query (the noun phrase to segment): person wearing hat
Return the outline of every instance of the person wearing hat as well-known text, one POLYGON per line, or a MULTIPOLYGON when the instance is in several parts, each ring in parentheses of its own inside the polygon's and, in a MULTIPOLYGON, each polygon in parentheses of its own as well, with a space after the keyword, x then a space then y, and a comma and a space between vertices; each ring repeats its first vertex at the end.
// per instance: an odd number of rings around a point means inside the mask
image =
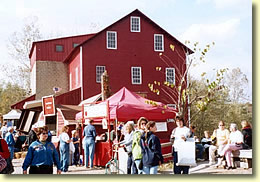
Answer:
POLYGON ((5 137, 6 143, 7 143, 10 154, 10 158, 12 161, 14 154, 14 147, 15 143, 13 135, 13 131, 14 131, 13 127, 9 126, 11 127, 8 127, 8 132, 5 137))

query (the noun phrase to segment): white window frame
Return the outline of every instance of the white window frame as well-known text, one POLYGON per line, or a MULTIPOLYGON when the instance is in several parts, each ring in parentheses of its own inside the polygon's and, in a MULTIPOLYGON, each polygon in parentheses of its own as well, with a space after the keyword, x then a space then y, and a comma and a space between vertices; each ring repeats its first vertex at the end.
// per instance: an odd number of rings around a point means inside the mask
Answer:
POLYGON ((168 83, 173 84, 175 85, 175 68, 171 67, 169 67, 165 69, 165 78, 166 82, 170 82, 168 83), (168 71, 172 71, 173 69, 173 75, 174 73, 173 77, 173 81, 170 81, 169 78, 171 75, 168 75, 168 71))
POLYGON ((115 31, 107 31, 106 36, 106 43, 107 49, 117 49, 117 32, 115 31), (109 33, 115 34, 115 41, 114 39, 115 43, 115 47, 113 47, 109 46, 109 40, 110 42, 109 37, 108 35, 111 34, 109 33))
POLYGON ((161 52, 165 51, 164 50, 164 38, 163 34, 154 34, 154 51, 161 52), (161 48, 162 49, 158 49, 157 45, 155 44, 157 44, 156 39, 156 37, 162 37, 161 48))
POLYGON ((101 77, 104 72, 105 72, 106 68, 107 67, 103 66, 97 65, 96 68, 96 81, 97 83, 101 83, 101 77), (104 70, 101 74, 101 71, 100 69, 102 68, 104 70))
POLYGON ((141 67, 131 67, 131 76, 132 84, 139 85, 143 84, 142 83, 142 71, 141 67), (134 75, 135 73, 135 69, 139 69, 140 74, 138 75, 134 75), (135 76, 139 76, 139 78, 134 78, 135 76), (136 79, 139 79, 139 82, 136 82, 136 79))
POLYGON ((75 69, 75 76, 76 88, 79 84, 78 70, 79 70, 77 66, 75 69))
POLYGON ((131 16, 130 21, 130 31, 133 32, 141 32, 141 24, 140 17, 135 16, 131 16), (131 29, 133 28, 133 19, 138 19, 138 26, 139 30, 135 30, 131 29))

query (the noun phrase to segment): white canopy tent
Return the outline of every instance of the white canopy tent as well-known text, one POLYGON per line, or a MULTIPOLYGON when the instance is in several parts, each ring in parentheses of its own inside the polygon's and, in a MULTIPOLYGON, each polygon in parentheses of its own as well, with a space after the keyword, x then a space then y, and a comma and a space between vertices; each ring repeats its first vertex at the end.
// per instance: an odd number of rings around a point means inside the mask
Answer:
POLYGON ((4 115, 3 114, 3 119, 6 120, 16 120, 14 119, 18 120, 20 118, 21 112, 21 111, 13 109, 14 110, 12 110, 8 113, 4 115))

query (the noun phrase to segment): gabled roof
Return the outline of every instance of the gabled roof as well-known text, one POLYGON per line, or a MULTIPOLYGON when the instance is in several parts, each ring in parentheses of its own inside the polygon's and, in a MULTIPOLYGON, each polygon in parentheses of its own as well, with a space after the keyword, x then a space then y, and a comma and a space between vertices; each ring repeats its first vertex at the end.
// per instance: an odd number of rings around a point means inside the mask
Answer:
POLYGON ((84 41, 72 50, 69 55, 65 58, 63 62, 67 62, 73 54, 77 51, 79 51, 79 47, 85 44, 96 37, 97 36, 111 27, 115 24, 130 16, 135 13, 139 13, 140 14, 147 19, 150 23, 154 25, 169 36, 169 37, 173 39, 179 44, 185 48, 188 52, 190 54, 195 53, 192 50, 178 40, 165 30, 162 28, 148 17, 142 13, 142 12, 137 9, 127 15, 123 17, 114 23, 105 28, 99 32, 95 34, 95 35, 84 41))
POLYGON ((73 38, 82 37, 86 37, 86 40, 90 38, 96 34, 94 33, 90 34, 87 34, 72 36, 63 37, 51 39, 45 40, 36 41, 32 43, 32 46, 29 54, 29 58, 31 58, 33 52, 34 46, 38 43, 42 43, 46 42, 59 40, 73 38))

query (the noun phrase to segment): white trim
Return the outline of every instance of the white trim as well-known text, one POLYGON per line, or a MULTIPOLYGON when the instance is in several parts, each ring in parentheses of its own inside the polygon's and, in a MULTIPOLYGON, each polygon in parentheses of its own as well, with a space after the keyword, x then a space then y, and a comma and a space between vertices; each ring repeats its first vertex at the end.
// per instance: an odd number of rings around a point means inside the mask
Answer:
POLYGON ((140 17, 135 16, 131 16, 130 19, 130 31, 133 32, 141 32, 141 21, 140 17), (132 19, 138 19, 139 21, 139 25, 138 23, 139 30, 138 31, 134 30, 132 30, 132 19))
POLYGON ((131 67, 131 80, 132 84, 137 85, 141 85, 142 83, 142 68, 140 67, 131 67), (134 83, 133 75, 134 71, 133 73, 134 69, 133 71, 134 68, 138 68, 140 72, 140 83, 134 83))
POLYGON ((79 70, 77 66, 75 69, 75 87, 77 88, 79 84, 79 80, 78 73, 79 70))
POLYGON ((69 91, 73 90, 72 89, 72 73, 70 73, 69 76, 69 91))
POLYGON ((165 82, 166 80, 168 82, 167 78, 167 74, 168 70, 173 70, 174 74, 174 76, 173 83, 169 83, 172 84, 176 85, 175 84, 175 68, 173 67, 167 67, 169 68, 165 68, 165 82))
POLYGON ((154 51, 159 52, 163 52, 164 50, 164 38, 163 34, 154 34, 154 51), (157 36, 161 36, 162 38, 162 50, 156 50, 155 41, 155 37, 157 36))
POLYGON ((106 34, 106 48, 109 49, 117 49, 117 32, 115 31, 107 31, 106 34), (115 47, 108 47, 108 33, 112 33, 115 34, 115 47))
POLYGON ((83 99, 83 70, 82 72, 83 68, 83 53, 82 46, 80 46, 80 80, 81 84, 80 82, 81 86, 80 84, 81 90, 81 102, 83 99))

